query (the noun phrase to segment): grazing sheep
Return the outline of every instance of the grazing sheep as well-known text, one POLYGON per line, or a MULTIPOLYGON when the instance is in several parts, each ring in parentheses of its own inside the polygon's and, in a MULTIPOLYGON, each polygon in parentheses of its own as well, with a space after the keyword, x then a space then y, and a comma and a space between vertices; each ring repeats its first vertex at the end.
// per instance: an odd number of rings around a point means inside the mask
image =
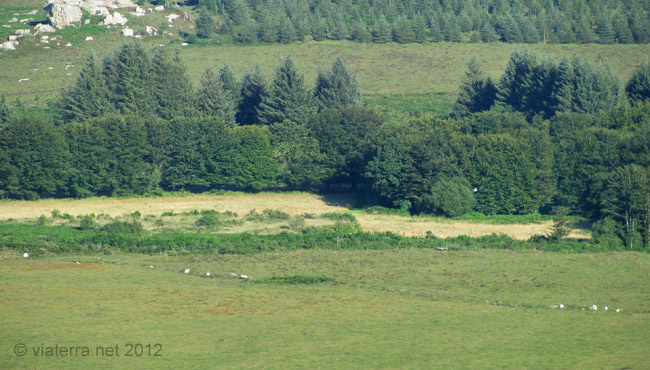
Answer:
POLYGON ((247 279, 250 278, 246 275, 240 275, 239 278, 242 279, 247 279))
POLYGON ((559 304, 558 307, 559 308, 561 309, 565 307, 563 304, 559 304))
POLYGON ((597 310, 597 306, 596 305, 592 305, 591 308, 591 310, 597 310))
POLYGON ((189 274, 190 272, 190 268, 186 268, 184 271, 185 274, 189 274))
POLYGON ((210 272, 206 272, 206 276, 210 277, 209 276, 212 274, 210 272))
POLYGON ((24 253, 23 256, 24 258, 28 258, 29 257, 29 253, 24 253))

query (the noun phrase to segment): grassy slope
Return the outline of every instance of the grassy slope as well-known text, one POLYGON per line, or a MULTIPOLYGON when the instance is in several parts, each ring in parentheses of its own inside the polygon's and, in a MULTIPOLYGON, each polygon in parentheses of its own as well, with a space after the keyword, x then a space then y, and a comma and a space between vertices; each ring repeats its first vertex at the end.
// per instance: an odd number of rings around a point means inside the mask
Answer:
POLYGON ((82 257, 80 266, 72 256, 30 261, 5 253, 0 263, 0 313, 2 360, 5 368, 106 368, 125 367, 152 368, 431 368, 583 368, 643 368, 650 339, 646 335, 650 327, 648 304, 650 255, 631 253, 570 255, 553 253, 492 251, 443 253, 427 250, 378 251, 306 251, 248 256, 223 256, 207 259, 126 255, 82 257), (30 346, 51 345, 121 345, 121 358, 18 357, 11 353, 16 342, 30 346), (332 276, 344 285, 295 286, 246 282, 229 278, 230 272, 250 274, 251 280, 299 274, 332 276), (124 357, 124 343, 163 343, 162 357, 124 357), (601 310, 604 304, 624 309, 621 313, 601 310), (592 304, 600 306, 598 312, 580 309, 592 304), (550 307, 563 302, 569 309, 560 310, 550 307), (206 271, 212 271, 213 279, 199 278, 206 271), (193 270, 190 276, 178 272, 189 266, 193 270))
MULTIPOLYGON (((650 45, 528 45, 506 44, 451 44, 443 43, 419 45, 383 44, 384 45, 326 41, 280 45, 276 44, 249 46, 229 45, 192 45, 181 48, 181 53, 188 66, 188 71, 195 84, 206 67, 218 68, 227 62, 241 76, 259 63, 269 80, 281 57, 292 56, 310 84, 314 81, 319 67, 327 67, 336 56, 342 56, 346 62, 357 74, 367 102, 387 112, 391 118, 401 118, 413 112, 427 112, 442 115, 449 113, 459 83, 470 59, 474 54, 493 78, 499 78, 512 50, 526 47, 541 57, 547 55, 557 59, 561 55, 578 55, 594 62, 602 60, 610 65, 614 73, 624 81, 628 79, 639 62, 645 60, 650 52, 650 45)), ((58 34, 59 40, 49 44, 50 50, 45 50, 43 45, 29 45, 34 39, 26 38, 17 52, 0 52, 0 91, 13 100, 17 97, 27 104, 42 104, 74 80, 83 61, 91 50, 102 56, 114 49, 124 40, 113 28, 110 32, 93 24, 79 29, 68 29, 58 34), (96 39, 91 42, 84 42, 85 35, 91 35, 96 39), (30 78, 29 82, 18 83, 21 78, 30 78), (73 43, 72 47, 63 46, 69 42, 73 43), (67 71, 65 65, 74 65, 67 71), (33 99, 38 96, 40 102, 33 99)), ((143 19, 133 20, 130 26, 140 31, 148 24, 163 30, 166 25, 161 14, 156 13, 143 19)), ((170 45, 170 38, 160 36, 144 39, 147 46, 153 48, 159 45, 178 46, 178 39, 170 45)), ((181 22, 174 29, 190 27, 181 22)))

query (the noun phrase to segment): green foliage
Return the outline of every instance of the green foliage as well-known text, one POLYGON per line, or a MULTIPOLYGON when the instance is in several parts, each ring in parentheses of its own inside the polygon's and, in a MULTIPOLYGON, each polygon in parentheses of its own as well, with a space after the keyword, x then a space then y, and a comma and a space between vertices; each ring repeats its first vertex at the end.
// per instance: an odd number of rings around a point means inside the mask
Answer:
POLYGON ((118 221, 120 220, 108 223, 101 227, 101 231, 112 234, 131 235, 138 235, 143 233, 143 227, 141 223, 137 221, 127 222, 129 221, 118 221))
POLYGON ((338 283, 335 279, 325 276, 294 275, 289 276, 279 277, 273 277, 269 279, 263 279, 255 280, 255 282, 262 283, 288 284, 292 285, 299 284, 318 284, 323 283, 330 284, 334 284, 338 283))
POLYGON ((375 139, 379 129, 383 124, 383 119, 374 112, 364 107, 351 106, 342 110, 327 109, 321 112, 309 121, 309 127, 313 136, 317 138, 320 144, 320 148, 324 155, 324 167, 326 183, 333 184, 344 182, 355 186, 363 181, 366 166, 373 153, 375 139))
POLYGON ((198 37, 203 38, 210 38, 214 29, 215 24, 214 20, 208 13, 205 8, 201 8, 200 13, 199 11, 199 16, 196 21, 196 33, 198 37))
POLYGON ((190 116, 195 113, 193 106, 194 95, 193 88, 187 74, 186 68, 180 56, 178 49, 172 52, 167 48, 159 48, 153 53, 152 60, 152 88, 156 104, 155 108, 157 116, 167 120, 171 119, 178 116, 190 116))
POLYGON ((568 225, 568 221, 569 207, 556 207, 553 211, 553 224, 551 228, 551 232, 548 236, 548 240, 553 243, 557 243, 563 238, 567 236, 570 232, 568 225))
POLYGON ((318 140, 310 135, 309 128, 304 124, 299 124, 286 120, 282 122, 273 124, 270 128, 271 132, 271 141, 274 152, 274 157, 278 164, 278 181, 293 189, 308 189, 321 183, 324 178, 323 162, 325 161, 325 155, 321 153, 318 140))
POLYGON ((319 72, 314 91, 314 97, 320 110, 331 108, 336 109, 341 109, 355 105, 357 106, 361 104, 361 96, 357 79, 353 72, 348 69, 341 58, 337 57, 329 70, 319 72))
POLYGON ((211 214, 204 214, 199 217, 195 222, 196 226, 208 228, 213 229, 217 227, 222 225, 222 222, 219 216, 220 215, 209 213, 211 214))
POLYGON ((264 209, 262 213, 265 218, 271 219, 286 220, 290 219, 290 215, 278 209, 264 209))
POLYGON ((95 53, 90 53, 87 58, 75 83, 63 90, 56 105, 56 113, 58 119, 65 122, 74 121, 83 121, 95 117, 101 116, 112 110, 111 104, 109 101, 108 92, 101 66, 95 53))
POLYGON ((315 106, 304 80, 304 76, 300 73, 291 58, 286 58, 276 70, 274 79, 268 91, 268 95, 263 97, 258 110, 259 121, 264 124, 270 124, 287 120, 298 122, 305 122, 311 117, 315 110, 315 106))
POLYGON ((31 117, 25 116, 13 118, 1 128, 0 135, 0 196, 22 199, 37 199, 41 196, 53 196, 63 193, 69 173, 69 155, 68 146, 60 129, 38 117, 31 117))
POLYGON ((465 77, 461 83, 459 93, 454 108, 454 115, 461 117, 474 113, 489 110, 494 104, 496 97, 496 88, 490 78, 485 76, 480 66, 475 57, 472 57, 468 65, 468 70, 465 77))
POLYGON ((98 225, 95 219, 94 215, 86 215, 81 218, 79 229, 82 230, 94 230, 98 228, 98 225))
POLYGON ((650 101, 650 60, 639 65, 632 77, 625 86, 626 93, 631 102, 643 102, 650 101))
POLYGON ((239 105, 236 118, 238 124, 243 125, 260 123, 258 112, 261 103, 267 95, 267 89, 266 82, 261 71, 261 69, 258 64, 255 68, 254 72, 245 74, 242 80, 241 87, 241 96, 239 100, 239 105))
POLYGON ((222 79, 210 69, 208 67, 202 76, 196 99, 196 106, 199 112, 205 116, 210 116, 219 117, 227 124, 231 127, 235 125, 235 121, 236 109, 235 100, 230 92, 226 91, 222 79))
POLYGON ((268 127, 256 126, 238 126, 233 131, 233 141, 236 149, 230 158, 222 158, 231 160, 233 165, 232 174, 229 180, 230 184, 242 188, 256 190, 274 186, 276 184, 277 170, 278 165, 273 156, 273 149, 270 142, 270 133, 268 127))
POLYGON ((448 179, 442 179, 434 183, 429 193, 423 194, 415 205, 416 209, 420 212, 447 216, 448 217, 455 217, 460 216, 471 211, 475 203, 474 194, 470 184, 466 179, 459 177, 448 179))

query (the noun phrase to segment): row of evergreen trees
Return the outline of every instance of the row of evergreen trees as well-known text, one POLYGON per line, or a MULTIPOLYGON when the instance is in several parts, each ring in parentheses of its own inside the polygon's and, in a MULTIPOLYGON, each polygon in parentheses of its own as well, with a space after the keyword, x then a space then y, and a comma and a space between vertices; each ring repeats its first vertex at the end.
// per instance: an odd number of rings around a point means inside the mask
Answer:
POLYGON ((381 43, 394 41, 404 43, 434 41, 461 42, 558 43, 650 43, 650 5, 644 0, 619 1, 551 0, 519 0, 503 1, 475 0, 471 1, 451 0, 422 1, 416 0, 271 0, 198 0, 197 7, 209 9, 218 15, 217 29, 220 33, 234 35, 236 40, 243 43, 268 42, 290 43, 304 40, 308 37, 318 41, 326 39, 381 43))
POLYGON ((52 105, 58 122, 84 121, 94 117, 101 117, 108 113, 133 114, 158 117, 167 120, 180 116, 219 116, 228 126, 259 124, 272 124, 286 119, 296 122, 304 122, 316 112, 329 108, 339 109, 353 105, 360 105, 361 99, 357 79, 346 67, 342 59, 337 58, 329 70, 320 70, 313 92, 308 88, 302 75, 290 58, 285 59, 277 69, 270 84, 266 81, 259 68, 247 74, 239 81, 230 67, 225 65, 216 72, 208 68, 203 74, 198 89, 194 89, 187 75, 185 66, 178 53, 161 47, 150 53, 140 43, 124 43, 116 52, 99 61, 94 54, 89 55, 76 82, 62 92, 61 97, 52 105))
MULTIPOLYGON (((517 50, 512 53, 501 79, 495 83, 490 77, 485 75, 476 59, 472 58, 468 65, 468 69, 459 89, 459 93, 454 110, 454 115, 461 116, 494 108, 524 113, 529 119, 539 115, 543 118, 550 118, 561 112, 594 113, 614 108, 624 99, 619 81, 611 72, 607 65, 596 66, 575 57, 571 60, 565 56, 556 64, 553 60, 546 58, 541 62, 537 62, 535 55, 526 50, 517 50)), ((624 88, 631 103, 650 99, 650 60, 639 66, 624 88)))

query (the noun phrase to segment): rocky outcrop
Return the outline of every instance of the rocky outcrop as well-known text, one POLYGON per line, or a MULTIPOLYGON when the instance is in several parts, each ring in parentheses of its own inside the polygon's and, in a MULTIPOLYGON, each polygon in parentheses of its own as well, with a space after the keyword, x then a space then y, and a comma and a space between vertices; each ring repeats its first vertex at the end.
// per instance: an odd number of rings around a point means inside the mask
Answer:
POLYGON ((82 20, 82 13, 81 8, 78 6, 79 0, 55 0, 54 2, 48 3, 45 7, 45 9, 48 13, 48 17, 51 24, 58 29, 62 29, 82 20))
POLYGON ((104 25, 124 25, 128 23, 128 19, 123 16, 119 13, 115 11, 112 15, 110 14, 106 17, 102 23, 104 25))
MULTIPOLYGON (((55 27, 59 29, 69 26, 82 20, 82 9, 87 11, 93 15, 101 15, 106 17, 110 17, 109 9, 132 8, 138 7, 132 0, 48 0, 44 8, 48 12, 50 23, 55 27)), ((109 24, 125 24, 123 23, 106 23, 109 24)))
POLYGON ((44 33, 52 33, 56 31, 55 28, 49 25, 45 24, 38 24, 34 29, 35 35, 38 35, 44 33))

